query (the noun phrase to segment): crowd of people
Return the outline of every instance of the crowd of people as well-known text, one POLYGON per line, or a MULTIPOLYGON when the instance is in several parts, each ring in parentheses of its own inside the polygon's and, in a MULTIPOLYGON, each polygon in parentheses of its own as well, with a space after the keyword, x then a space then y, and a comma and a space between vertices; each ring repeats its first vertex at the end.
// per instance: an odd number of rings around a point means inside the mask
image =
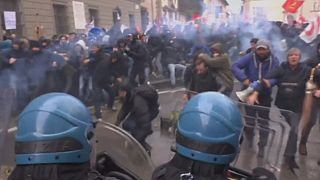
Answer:
MULTIPOLYGON (((265 22, 255 25, 240 23, 234 25, 222 24, 217 29, 203 24, 199 27, 195 27, 191 24, 183 27, 177 26, 172 29, 166 26, 159 26, 155 25, 145 33, 138 32, 134 30, 117 31, 113 28, 108 32, 100 28, 95 28, 87 34, 89 35, 72 33, 54 36, 50 39, 45 37, 35 40, 17 37, 13 34, 4 36, 4 40, 0 44, 0 88, 13 90, 15 97, 15 108, 18 112, 22 110, 26 104, 36 97, 49 92, 64 92, 79 98, 86 103, 92 103, 95 108, 95 115, 97 119, 102 118, 101 107, 105 102, 109 109, 115 111, 114 101, 121 91, 129 94, 128 88, 121 85, 126 81, 132 87, 151 83, 152 78, 169 77, 172 88, 176 86, 178 76, 182 77, 185 87, 192 92, 198 93, 210 91, 220 92, 229 97, 233 91, 235 79, 242 83, 244 89, 254 86, 254 91, 247 99, 248 104, 270 107, 272 99, 272 86, 278 86, 275 104, 279 108, 291 111, 298 114, 297 118, 293 118, 284 113, 282 114, 291 127, 289 138, 285 154, 287 163, 294 168, 298 167, 294 159, 297 149, 299 124, 302 114, 304 95, 306 89, 305 85, 309 78, 312 68, 316 67, 320 61, 320 45, 306 44, 297 36, 303 30, 303 26, 289 18, 287 23, 265 22), (247 50, 245 45, 250 43, 251 47, 247 50), (258 34, 248 31, 253 28, 258 34), (104 99, 106 93, 108 97, 106 101, 104 99), (292 101, 292 97, 296 97, 296 101, 292 101)), ((307 123, 300 142, 299 149, 300 154, 307 155, 306 145, 310 131, 317 118, 316 114, 318 110, 314 104, 312 120, 307 123)), ((268 133, 260 131, 259 156, 263 156, 268 137, 268 133)), ((258 113, 263 119, 269 119, 269 113, 252 111, 246 108, 247 115, 258 113)), ((249 142, 252 142, 254 134, 253 130, 245 127, 245 134, 249 142)), ((256 123, 254 119, 246 118, 246 123, 252 125, 256 123)), ((316 90, 314 96, 320 98, 320 91, 316 90)), ((258 122, 259 126, 268 126, 268 123, 262 124, 258 122)), ((129 113, 124 111, 122 117, 129 113)), ((122 122, 124 117, 117 119, 122 122)), ((317 77, 313 81, 318 82, 317 77)), ((193 94, 187 94, 188 98, 193 94)))

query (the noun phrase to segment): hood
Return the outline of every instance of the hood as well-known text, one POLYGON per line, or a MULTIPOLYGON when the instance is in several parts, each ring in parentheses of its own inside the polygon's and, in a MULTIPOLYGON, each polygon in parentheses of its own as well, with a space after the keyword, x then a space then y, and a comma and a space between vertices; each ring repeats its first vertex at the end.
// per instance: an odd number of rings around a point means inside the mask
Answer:
POLYGON ((35 48, 40 48, 41 50, 41 45, 39 41, 33 40, 29 40, 29 43, 30 49, 35 48))
POLYGON ((219 53, 223 53, 223 52, 222 48, 223 50, 222 45, 221 43, 216 43, 212 45, 211 48, 212 49, 213 49, 219 52, 219 53))

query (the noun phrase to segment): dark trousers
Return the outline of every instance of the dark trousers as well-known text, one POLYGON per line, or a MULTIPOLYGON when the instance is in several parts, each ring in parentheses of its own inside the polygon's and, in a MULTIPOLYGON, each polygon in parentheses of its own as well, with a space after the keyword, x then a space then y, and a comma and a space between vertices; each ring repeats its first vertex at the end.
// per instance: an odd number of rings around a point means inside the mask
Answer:
POLYGON ((130 75, 130 82, 132 85, 136 85, 137 84, 135 80, 136 80, 137 75, 139 79, 139 84, 144 84, 145 82, 146 76, 145 78, 145 73, 144 68, 146 67, 142 64, 134 64, 130 75))
POLYGON ((244 129, 244 132, 247 139, 252 140, 253 140, 254 134, 254 128, 257 123, 260 128, 259 131, 259 141, 258 146, 260 147, 264 147, 267 145, 269 132, 268 130, 269 126, 269 115, 271 103, 271 98, 259 98, 259 102, 260 102, 259 106, 268 107, 266 108, 262 108, 256 107, 258 108, 252 107, 246 107, 245 110, 246 115, 250 117, 245 118, 246 125, 244 129))
POLYGON ((108 94, 108 102, 107 104, 108 108, 112 108, 114 104, 115 96, 116 95, 114 89, 108 84, 104 84, 106 85, 101 86, 94 84, 93 89, 93 93, 94 109, 96 118, 102 118, 101 111, 102 102, 103 96, 103 90, 105 90, 108 94))
POLYGON ((304 144, 305 145, 307 143, 311 130, 316 123, 317 119, 318 119, 318 115, 320 106, 320 99, 318 98, 317 98, 313 101, 315 101, 312 107, 312 109, 309 123, 307 125, 303 131, 301 137, 300 144, 304 144))
POLYGON ((150 149, 150 145, 146 142, 146 138, 153 132, 152 129, 151 121, 148 123, 142 123, 144 124, 136 123, 139 121, 137 121, 139 117, 136 117, 129 115, 126 119, 123 124, 123 129, 129 132, 148 152, 150 149))
POLYGON ((288 112, 281 111, 282 116, 284 117, 286 121, 290 126, 289 136, 284 154, 286 156, 294 156, 297 151, 298 134, 298 130, 301 117, 301 113, 297 114, 296 113, 288 112))

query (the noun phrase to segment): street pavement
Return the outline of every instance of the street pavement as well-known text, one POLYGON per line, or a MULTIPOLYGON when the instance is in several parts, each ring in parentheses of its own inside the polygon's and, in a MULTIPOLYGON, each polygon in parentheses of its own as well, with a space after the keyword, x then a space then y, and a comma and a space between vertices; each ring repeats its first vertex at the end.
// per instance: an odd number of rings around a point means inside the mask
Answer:
MULTIPOLYGON (((258 166, 262 166, 274 171, 278 178, 282 180, 320 180, 320 166, 317 165, 317 160, 320 159, 320 139, 319 141, 320 133, 319 127, 317 124, 313 129, 308 144, 308 156, 302 156, 298 154, 296 156, 297 161, 300 166, 300 169, 295 171, 296 175, 291 172, 286 166, 282 165, 283 153, 285 146, 288 133, 288 126, 285 126, 285 131, 284 135, 281 135, 281 130, 276 123, 270 125, 274 130, 274 141, 269 140, 268 150, 265 158, 258 158, 257 153, 258 149, 256 145, 252 148, 248 147, 246 140, 244 142, 241 146, 241 151, 236 161, 233 165, 239 168, 249 171, 258 166), (283 138, 285 142, 280 143, 281 138, 283 138), (277 150, 280 146, 280 151, 277 150)), ((160 117, 165 118, 172 118, 172 112, 181 108, 183 104, 181 91, 176 91, 173 93, 169 91, 161 90, 159 98, 160 96, 161 111, 159 116, 153 123, 153 127, 154 133, 148 137, 147 141, 152 147, 151 158, 155 167, 169 161, 174 154, 171 150, 171 146, 175 145, 174 129, 166 127, 161 129, 160 117)), ((8 167, 14 166, 14 136, 16 131, 15 127, 17 123, 17 118, 13 118, 10 127, 12 127, 6 139, 5 148, 0 152, 4 159, 1 163, 6 167, 1 169, 1 173, 0 180, 5 179, 5 174, 9 174, 10 170, 8 167)), ((116 112, 104 109, 103 110, 103 122, 115 123, 116 112)), ((280 116, 279 112, 276 108, 272 108, 270 115, 270 119, 277 121, 283 121, 280 116)), ((100 128, 97 128, 96 136, 104 136, 105 131, 100 128)), ((98 148, 97 153, 104 149, 98 148)), ((116 105, 120 108, 120 104, 116 105)), ((257 136, 254 141, 257 141, 257 136)), ((234 99, 234 94, 232 96, 234 99)))

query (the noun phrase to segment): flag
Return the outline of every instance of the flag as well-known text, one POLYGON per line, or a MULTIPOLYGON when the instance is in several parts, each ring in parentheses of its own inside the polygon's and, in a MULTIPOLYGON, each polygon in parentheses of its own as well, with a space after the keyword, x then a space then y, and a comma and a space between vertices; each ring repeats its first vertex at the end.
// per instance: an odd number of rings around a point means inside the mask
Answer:
POLYGON ((299 8, 303 5, 304 1, 305 0, 288 0, 281 6, 285 9, 284 10, 290 13, 296 13, 299 8))
POLYGON ((309 24, 300 35, 299 35, 301 39, 307 43, 310 43, 317 38, 318 34, 320 34, 320 18, 319 13, 316 18, 312 21, 309 24))
POLYGON ((306 24, 307 22, 308 24, 308 21, 305 17, 300 14, 298 20, 297 18, 297 23, 301 24, 302 25, 306 24))

